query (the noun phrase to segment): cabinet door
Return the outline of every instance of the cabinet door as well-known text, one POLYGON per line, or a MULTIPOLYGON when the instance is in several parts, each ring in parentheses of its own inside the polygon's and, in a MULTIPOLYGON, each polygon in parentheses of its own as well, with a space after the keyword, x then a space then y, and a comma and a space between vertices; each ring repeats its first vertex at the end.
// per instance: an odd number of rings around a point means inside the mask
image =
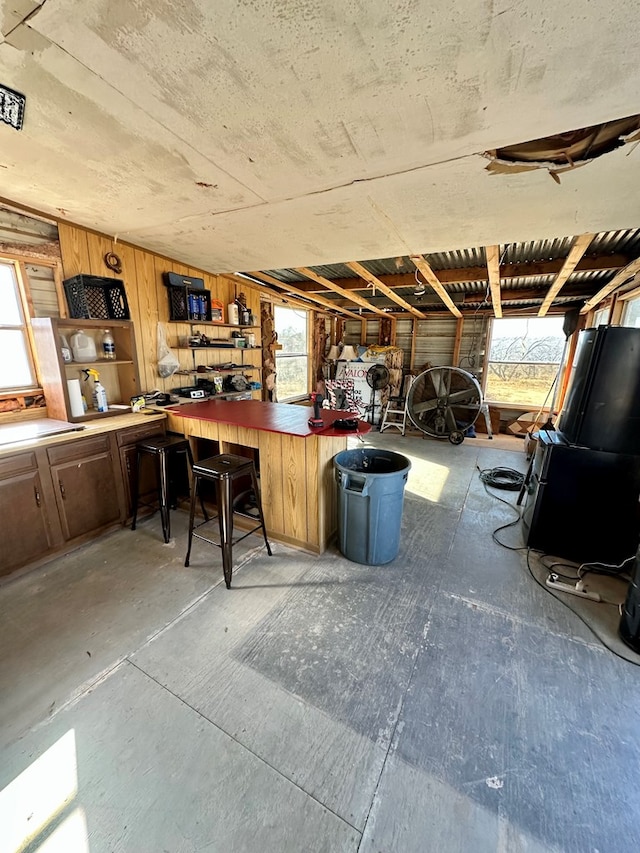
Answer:
POLYGON ((113 459, 107 440, 97 438, 76 442, 54 453, 49 450, 52 476, 60 518, 65 539, 72 539, 118 521, 121 517, 121 509, 118 497, 113 459), (62 453, 72 458, 63 459, 62 453))
POLYGON ((5 574, 45 554, 50 548, 49 525, 43 500, 40 476, 35 468, 35 464, 28 464, 29 453, 3 460, 0 466, 0 476, 4 474, 0 482, 0 539, 2 543, 2 555, 0 559, 0 574, 5 574))

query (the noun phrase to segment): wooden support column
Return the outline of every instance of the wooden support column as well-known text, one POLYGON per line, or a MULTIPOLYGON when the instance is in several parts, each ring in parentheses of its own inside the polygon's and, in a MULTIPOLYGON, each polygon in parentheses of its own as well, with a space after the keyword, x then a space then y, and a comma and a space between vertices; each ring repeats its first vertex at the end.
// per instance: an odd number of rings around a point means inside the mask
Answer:
POLYGON ((412 322, 411 347, 409 367, 410 372, 414 371, 415 354, 416 346, 417 319, 413 319, 412 322))
POLYGON ((360 341, 361 345, 366 345, 367 329, 367 322, 364 318, 361 321, 361 332, 360 341))
POLYGON ((460 358, 460 352, 463 332, 464 318, 462 317, 457 319, 453 351, 452 366, 458 366, 460 358))

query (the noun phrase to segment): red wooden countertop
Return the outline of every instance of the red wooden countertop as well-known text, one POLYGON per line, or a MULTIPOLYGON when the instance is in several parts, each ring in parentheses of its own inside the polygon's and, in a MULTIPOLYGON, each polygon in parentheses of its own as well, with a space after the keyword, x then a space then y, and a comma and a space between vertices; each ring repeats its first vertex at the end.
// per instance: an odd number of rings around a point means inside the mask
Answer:
POLYGON ((344 436, 369 433, 372 425, 359 419, 357 432, 333 429, 330 425, 339 418, 354 417, 343 411, 321 409, 320 413, 324 426, 320 428, 311 428, 308 423, 309 419, 313 414, 313 407, 282 403, 273 403, 254 400, 228 401, 210 399, 205 401, 172 406, 168 406, 165 410, 181 417, 229 424, 241 427, 303 437, 314 435, 334 436, 344 436))

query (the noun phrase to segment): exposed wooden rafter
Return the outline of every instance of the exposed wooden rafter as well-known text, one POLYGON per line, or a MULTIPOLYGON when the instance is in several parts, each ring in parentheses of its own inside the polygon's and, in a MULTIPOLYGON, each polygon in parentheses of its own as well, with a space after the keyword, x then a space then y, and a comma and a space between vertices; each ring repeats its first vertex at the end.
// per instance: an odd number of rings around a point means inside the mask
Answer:
MULTIPOLYGON (((502 264, 500 270, 502 282, 514 278, 522 279, 545 276, 558 276, 566 259, 554 259, 552 260, 502 264)), ((631 258, 623 254, 618 253, 611 255, 583 256, 573 272, 595 272, 616 273, 628 264, 631 258)), ((444 285, 463 283, 483 283, 487 281, 487 273, 486 266, 475 266, 450 269, 438 270, 437 275, 439 282, 444 285)), ((394 290, 400 288, 413 288, 415 284, 414 273, 380 274, 378 279, 394 290)), ((358 277, 332 279, 333 283, 347 290, 364 290, 366 284, 358 277)), ((310 281, 295 282, 299 288, 308 292, 317 292, 318 288, 310 281)))
POLYGON ((538 317, 544 317, 548 311, 559 292, 574 271, 577 265, 595 236, 594 234, 586 234, 577 236, 562 267, 556 278, 551 285, 538 312, 538 317))
POLYGON ((586 314, 612 293, 640 270, 640 258, 637 258, 625 267, 606 285, 585 303, 580 312, 582 314, 586 314))
POLYGON ((433 289, 451 312, 455 316, 459 318, 463 315, 456 306, 442 284, 439 280, 429 264, 422 255, 411 255, 410 258, 416 267, 422 274, 427 282, 433 289))
POLYGON ((341 295, 350 301, 380 316, 386 316, 388 313, 375 307, 364 298, 353 292, 347 291, 335 284, 331 281, 319 275, 309 268, 305 267, 295 268, 300 274, 322 285, 328 289, 341 295))
POLYGON ((485 247, 487 267, 493 311, 496 318, 502 318, 502 310, 500 286, 500 248, 496 245, 485 247))
POLYGON ((287 293, 293 293, 309 301, 331 310, 336 311, 352 319, 361 320, 360 316, 316 294, 306 292, 288 283, 281 281, 266 273, 256 271, 254 272, 248 272, 247 275, 281 289, 287 293))
POLYGON ((398 295, 390 288, 358 262, 347 262, 347 266, 363 279, 383 293, 394 302, 415 316, 421 319, 425 319, 425 315, 419 310, 398 295))
POLYGON ((624 301, 635 298, 640 296, 640 285, 624 293, 619 295, 618 298, 620 301, 624 301))

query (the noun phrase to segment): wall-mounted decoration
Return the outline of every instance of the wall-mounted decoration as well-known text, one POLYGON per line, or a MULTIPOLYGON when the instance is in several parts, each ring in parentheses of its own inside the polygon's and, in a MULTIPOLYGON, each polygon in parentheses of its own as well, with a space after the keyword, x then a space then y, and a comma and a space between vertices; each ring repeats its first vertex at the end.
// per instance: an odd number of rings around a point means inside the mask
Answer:
POLYGON ((122 271, 122 262, 119 256, 113 252, 109 252, 104 255, 104 260, 106 267, 117 274, 120 274, 122 271))
POLYGON ((17 130, 22 128, 27 97, 5 86, 0 85, 0 120, 17 130))

